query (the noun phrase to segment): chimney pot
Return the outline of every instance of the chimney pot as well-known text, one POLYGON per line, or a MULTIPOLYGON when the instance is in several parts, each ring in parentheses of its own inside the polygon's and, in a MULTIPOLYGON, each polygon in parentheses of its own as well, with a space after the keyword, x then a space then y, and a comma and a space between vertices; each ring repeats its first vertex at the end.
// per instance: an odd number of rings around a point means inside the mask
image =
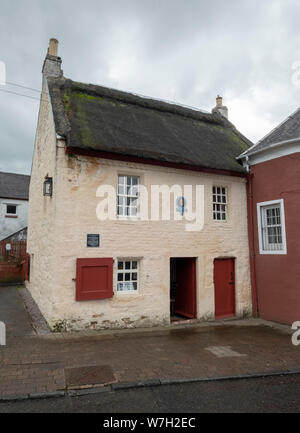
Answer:
POLYGON ((58 47, 59 41, 57 39, 53 38, 51 38, 49 42, 48 54, 53 56, 56 57, 58 56, 58 47))
POLYGON ((223 104, 223 99, 222 97, 218 95, 216 99, 216 103, 217 107, 221 107, 223 104))
POLYGON ((223 99, 219 94, 216 99, 216 107, 211 111, 214 113, 216 112, 220 114, 224 117, 228 119, 228 108, 225 106, 223 106, 223 99))

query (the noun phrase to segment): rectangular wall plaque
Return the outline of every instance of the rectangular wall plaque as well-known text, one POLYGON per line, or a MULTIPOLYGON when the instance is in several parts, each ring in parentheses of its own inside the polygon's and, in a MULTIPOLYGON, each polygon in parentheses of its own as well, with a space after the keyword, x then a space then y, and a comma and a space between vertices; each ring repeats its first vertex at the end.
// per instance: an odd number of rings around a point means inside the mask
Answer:
POLYGON ((87 247, 92 248, 96 248, 100 247, 100 235, 98 234, 88 234, 87 237, 87 247))

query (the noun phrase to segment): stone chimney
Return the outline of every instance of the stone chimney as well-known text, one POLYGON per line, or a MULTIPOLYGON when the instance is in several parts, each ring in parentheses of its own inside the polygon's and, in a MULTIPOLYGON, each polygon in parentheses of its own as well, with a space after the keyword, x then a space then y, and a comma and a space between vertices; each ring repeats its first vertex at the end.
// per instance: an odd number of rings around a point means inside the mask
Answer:
POLYGON ((59 43, 57 39, 52 38, 49 42, 49 46, 47 54, 44 62, 42 71, 44 78, 49 77, 58 77, 62 76, 63 72, 61 68, 62 61, 60 57, 58 57, 58 45, 59 43))
POLYGON ((57 39, 53 38, 52 37, 49 42, 48 54, 52 56, 57 57, 58 51, 58 45, 59 43, 57 39))
POLYGON ((228 109, 227 107, 223 105, 223 99, 222 97, 218 95, 216 99, 216 106, 213 108, 212 113, 218 112, 219 113, 224 117, 227 119, 228 119, 228 109))

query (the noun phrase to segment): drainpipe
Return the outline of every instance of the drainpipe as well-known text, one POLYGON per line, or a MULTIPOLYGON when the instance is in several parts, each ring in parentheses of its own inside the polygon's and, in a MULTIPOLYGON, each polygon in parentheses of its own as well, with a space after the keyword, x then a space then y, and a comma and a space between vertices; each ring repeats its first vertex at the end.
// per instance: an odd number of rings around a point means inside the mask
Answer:
POLYGON ((253 180, 254 174, 249 173, 247 177, 247 195, 248 217, 248 231, 249 239, 250 261, 250 268, 251 278, 252 294, 253 314, 254 318, 259 316, 258 304, 257 287, 256 277, 255 254, 254 220, 253 213, 253 180))

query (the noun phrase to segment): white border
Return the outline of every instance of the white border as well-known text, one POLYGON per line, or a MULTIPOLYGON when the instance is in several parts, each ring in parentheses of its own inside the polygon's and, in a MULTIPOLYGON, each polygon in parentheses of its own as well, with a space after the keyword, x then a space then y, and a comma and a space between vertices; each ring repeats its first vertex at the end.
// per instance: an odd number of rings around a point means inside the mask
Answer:
POLYGON ((279 199, 277 200, 257 203, 257 209, 258 227, 259 247, 259 251, 261 255, 286 255, 287 253, 286 233, 285 222, 284 201, 283 199, 279 199), (267 251, 263 250, 262 230, 261 217, 261 208, 267 206, 273 205, 275 204, 280 204, 281 211, 282 231, 283 249, 281 250, 269 250, 267 251))

